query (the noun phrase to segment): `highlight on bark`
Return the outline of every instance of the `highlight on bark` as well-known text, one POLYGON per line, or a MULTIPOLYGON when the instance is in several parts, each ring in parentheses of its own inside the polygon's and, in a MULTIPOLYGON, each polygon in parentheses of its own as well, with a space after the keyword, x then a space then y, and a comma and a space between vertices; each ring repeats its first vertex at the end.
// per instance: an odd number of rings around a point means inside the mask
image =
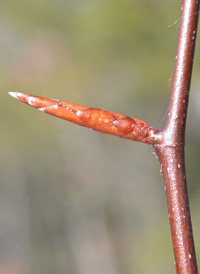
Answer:
POLYGON ((155 144, 159 142, 156 135, 156 130, 148 125, 147 123, 136 118, 129 117, 124 115, 113 112, 84 106, 54 99, 50 99, 37 96, 34 96, 18 92, 8 92, 11 96, 39 110, 49 114, 63 119, 88 128, 107 134, 115 135, 116 136, 134 141, 150 144, 155 144))

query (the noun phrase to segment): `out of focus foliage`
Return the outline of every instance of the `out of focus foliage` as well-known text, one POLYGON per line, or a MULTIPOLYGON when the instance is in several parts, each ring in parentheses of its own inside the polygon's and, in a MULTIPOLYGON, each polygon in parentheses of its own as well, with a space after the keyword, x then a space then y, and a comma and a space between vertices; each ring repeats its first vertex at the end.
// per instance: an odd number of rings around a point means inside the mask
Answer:
MULTIPOLYGON (((46 97, 52 97, 98 108, 102 108, 140 118, 159 129, 163 127, 167 109, 180 15, 180 1, 88 0, 83 1, 73 0, 44 1, 32 0, 2 1, 0 11, 0 77, 1 99, 0 214, 0 273, 23 274, 57 273, 64 274, 90 274, 175 273, 164 189, 158 163, 150 147, 94 132, 45 115, 26 106, 9 97, 7 92, 13 90, 46 97)), ((200 113, 199 72, 199 43, 197 43, 196 59, 191 94, 187 131, 187 148, 186 152, 189 190, 197 252, 199 255, 199 207, 199 187, 200 183, 199 162, 200 150, 199 146, 200 130, 198 126, 200 113)))

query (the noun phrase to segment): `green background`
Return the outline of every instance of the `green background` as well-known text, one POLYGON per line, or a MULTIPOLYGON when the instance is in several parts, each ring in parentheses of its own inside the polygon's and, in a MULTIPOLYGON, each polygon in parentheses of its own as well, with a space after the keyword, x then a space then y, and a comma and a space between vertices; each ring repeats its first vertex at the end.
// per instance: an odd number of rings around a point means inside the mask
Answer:
MULTIPOLYGON (((180 1, 132 0, 59 0, 55 1, 17 0, 15 1, 1 1, 0 8, 0 109, 1 113, 0 190, 0 273, 19 274, 103 274, 135 274, 175 273, 174 263, 164 188, 159 166, 152 147, 92 131, 44 114, 9 97, 8 91, 17 91, 40 96, 59 99, 97 108, 101 108, 139 118, 160 130, 164 125, 167 111, 180 16, 180 1)), ((200 98, 199 87, 200 63, 199 44, 197 40, 195 60, 187 127, 186 161, 189 193, 197 257, 199 262, 200 246, 200 171, 199 167, 200 157, 200 98)))

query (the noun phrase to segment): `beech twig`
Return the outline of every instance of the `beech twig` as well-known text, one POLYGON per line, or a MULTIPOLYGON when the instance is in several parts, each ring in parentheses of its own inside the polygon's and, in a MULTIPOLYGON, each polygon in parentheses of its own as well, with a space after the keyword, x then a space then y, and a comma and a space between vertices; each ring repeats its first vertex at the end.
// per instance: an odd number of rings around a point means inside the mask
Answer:
POLYGON ((185 166, 184 155, 186 119, 193 60, 198 18, 199 10, 199 0, 183 0, 177 47, 169 108, 166 124, 163 130, 157 130, 149 126, 146 122, 113 112, 86 107, 79 105, 53 99, 49 99, 17 92, 10 92, 9 94, 27 104, 47 113, 83 126, 105 133, 114 135, 123 138, 153 145, 160 161, 164 179, 172 238, 177 274, 198 274, 193 238, 188 198, 186 182, 185 166))

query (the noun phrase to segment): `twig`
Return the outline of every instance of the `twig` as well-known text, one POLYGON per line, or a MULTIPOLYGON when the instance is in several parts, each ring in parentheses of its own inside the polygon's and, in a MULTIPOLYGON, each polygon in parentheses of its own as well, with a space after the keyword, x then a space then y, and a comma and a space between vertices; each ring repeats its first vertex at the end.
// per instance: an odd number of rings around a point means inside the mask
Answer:
POLYGON ((200 0, 183 0, 177 48, 169 108, 166 124, 163 130, 158 131, 151 127, 146 123, 138 119, 129 117, 113 112, 86 107, 79 105, 57 100, 28 95, 23 93, 15 92, 10 92, 10 95, 44 112, 72 122, 82 126, 88 127, 101 132, 114 135, 123 138, 153 145, 160 161, 164 179, 171 230, 174 252, 176 268, 178 274, 198 274, 193 238, 190 214, 187 190, 185 168, 184 154, 185 138, 185 131, 187 110, 195 44, 200 0))
POLYGON ((198 273, 194 246, 191 222, 188 198, 186 182, 185 164, 184 157, 185 133, 186 118, 193 61, 195 43, 198 19, 199 5, 199 1, 193 0, 182 1, 182 9, 176 56, 170 100, 167 121, 164 130, 160 132, 162 136, 161 144, 154 146, 162 167, 162 170, 164 179, 171 230, 174 252, 176 268, 178 274, 191 274, 198 273))

